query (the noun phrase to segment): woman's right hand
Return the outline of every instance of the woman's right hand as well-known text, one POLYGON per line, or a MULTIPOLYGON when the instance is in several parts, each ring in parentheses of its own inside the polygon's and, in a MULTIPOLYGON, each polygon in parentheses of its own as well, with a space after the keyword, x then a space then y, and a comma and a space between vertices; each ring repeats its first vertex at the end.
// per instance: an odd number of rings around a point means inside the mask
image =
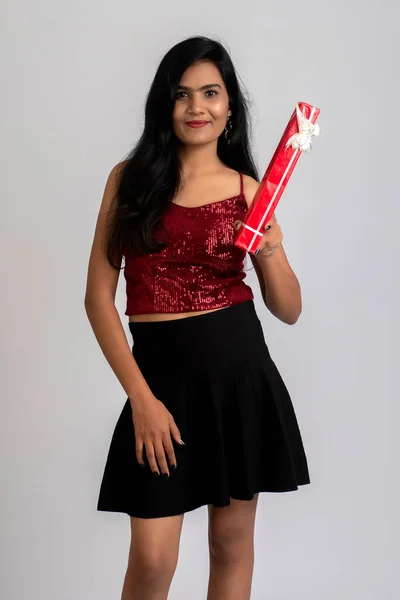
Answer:
POLYGON ((160 470, 163 475, 168 478, 170 474, 167 461, 167 456, 170 467, 175 470, 177 464, 172 439, 174 439, 179 445, 184 445, 178 428, 172 416, 163 403, 151 394, 143 401, 131 402, 133 422, 134 426, 136 442, 136 456, 140 465, 144 467, 143 448, 145 448, 147 460, 151 469, 154 474, 160 475, 160 470))

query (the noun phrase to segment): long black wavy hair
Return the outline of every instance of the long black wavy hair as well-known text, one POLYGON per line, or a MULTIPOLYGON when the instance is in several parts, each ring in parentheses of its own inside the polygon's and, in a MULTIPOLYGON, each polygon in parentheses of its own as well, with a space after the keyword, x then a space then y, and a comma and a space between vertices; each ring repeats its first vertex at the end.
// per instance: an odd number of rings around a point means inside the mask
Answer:
POLYGON ((129 153, 120 171, 116 191, 118 199, 109 213, 106 252, 108 260, 114 268, 119 269, 120 265, 114 263, 114 256, 124 256, 136 250, 148 253, 160 251, 164 246, 154 238, 154 230, 181 185, 181 173, 178 149, 180 142, 173 130, 172 115, 178 86, 182 76, 189 67, 201 61, 210 61, 218 68, 226 87, 232 112, 231 120, 230 145, 226 141, 224 133, 220 135, 217 145, 217 153, 222 162, 232 168, 259 180, 259 175, 251 154, 249 138, 250 122, 248 111, 249 103, 240 87, 234 66, 227 51, 220 42, 203 36, 198 36, 185 39, 171 48, 160 62, 146 99, 144 130, 134 149, 129 153))

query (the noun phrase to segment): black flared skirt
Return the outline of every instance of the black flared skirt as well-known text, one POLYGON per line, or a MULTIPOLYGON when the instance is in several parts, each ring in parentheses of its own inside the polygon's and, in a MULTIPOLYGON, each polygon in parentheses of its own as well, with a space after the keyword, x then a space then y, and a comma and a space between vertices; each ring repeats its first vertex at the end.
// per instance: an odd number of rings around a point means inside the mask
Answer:
POLYGON ((173 416, 185 445, 173 441, 177 466, 168 479, 154 477, 147 463, 145 469, 139 466, 135 451, 135 436, 130 401, 126 399, 112 436, 99 493, 97 510, 123 512, 135 517, 152 518, 181 514, 207 504, 221 507, 229 505, 230 499, 249 500, 258 492, 284 492, 297 490, 299 486, 310 483, 307 461, 301 435, 289 392, 269 352, 253 299, 215 311, 174 320, 147 322, 129 322, 133 341, 132 352, 153 394, 162 401, 173 416))

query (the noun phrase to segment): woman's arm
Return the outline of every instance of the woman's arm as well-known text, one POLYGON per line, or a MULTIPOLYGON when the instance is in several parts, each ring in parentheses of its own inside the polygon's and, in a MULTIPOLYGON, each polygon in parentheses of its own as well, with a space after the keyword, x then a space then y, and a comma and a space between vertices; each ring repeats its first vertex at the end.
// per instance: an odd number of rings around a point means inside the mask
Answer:
MULTIPOLYGON (((264 303, 273 315, 284 323, 292 325, 296 323, 302 311, 301 287, 298 280, 288 261, 287 257, 282 245, 279 245, 271 256, 260 254, 256 255, 250 254, 258 279, 264 303)), ((268 240, 272 240, 272 245, 279 242, 281 237, 280 228, 274 214, 270 222, 272 228, 264 234, 263 238, 260 242, 261 247, 265 245, 268 240)), ((245 180, 245 190, 248 206, 251 206, 254 196, 259 186, 259 182, 246 175, 245 180)))
POLYGON ((302 305, 301 290, 299 282, 288 261, 283 246, 279 246, 271 257, 266 257, 250 255, 260 283, 264 302, 267 307, 274 316, 286 324, 292 325, 296 323, 302 311, 302 305))
MULTIPOLYGON (((132 403, 145 402, 151 395, 150 389, 142 375, 133 356, 118 312, 115 306, 115 297, 120 271, 113 269, 106 258, 103 245, 106 223, 106 214, 116 201, 116 193, 117 180, 122 164, 114 166, 108 177, 106 184, 102 201, 97 220, 88 266, 86 292, 84 302, 86 312, 96 338, 106 359, 110 365, 132 403)), ((117 264, 121 264, 122 256, 117 264)))

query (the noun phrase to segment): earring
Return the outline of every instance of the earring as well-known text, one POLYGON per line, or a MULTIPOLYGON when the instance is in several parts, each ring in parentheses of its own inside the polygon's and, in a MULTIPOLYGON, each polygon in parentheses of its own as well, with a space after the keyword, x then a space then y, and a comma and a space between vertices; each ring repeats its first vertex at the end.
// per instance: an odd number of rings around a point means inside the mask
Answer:
POLYGON ((231 118, 229 115, 226 126, 224 130, 225 132, 225 138, 229 147, 231 139, 231 135, 232 125, 231 118), (229 134, 229 139, 228 137, 229 134))

